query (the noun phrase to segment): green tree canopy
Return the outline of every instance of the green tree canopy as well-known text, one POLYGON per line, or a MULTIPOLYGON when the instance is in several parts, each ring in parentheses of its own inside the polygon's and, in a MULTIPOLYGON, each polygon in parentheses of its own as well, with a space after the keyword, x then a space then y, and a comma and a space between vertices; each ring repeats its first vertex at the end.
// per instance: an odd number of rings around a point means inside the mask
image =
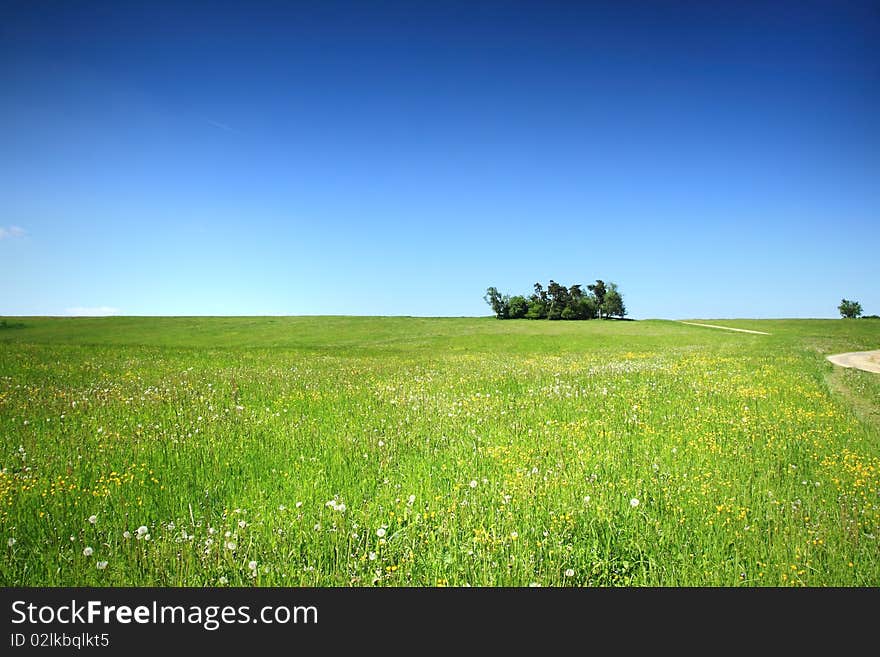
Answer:
POLYGON ((861 304, 857 301, 848 300, 844 298, 838 307, 839 312, 843 318, 859 318, 862 314, 862 309, 861 304))
POLYGON ((588 293, 581 284, 573 284, 569 288, 551 279, 546 288, 540 282, 536 282, 533 287, 534 292, 527 297, 520 295, 510 296, 500 292, 494 287, 488 288, 484 298, 499 319, 519 319, 586 320, 605 317, 615 317, 624 318, 627 313, 622 296, 617 285, 612 282, 606 283, 598 278, 595 283, 587 286, 588 293))

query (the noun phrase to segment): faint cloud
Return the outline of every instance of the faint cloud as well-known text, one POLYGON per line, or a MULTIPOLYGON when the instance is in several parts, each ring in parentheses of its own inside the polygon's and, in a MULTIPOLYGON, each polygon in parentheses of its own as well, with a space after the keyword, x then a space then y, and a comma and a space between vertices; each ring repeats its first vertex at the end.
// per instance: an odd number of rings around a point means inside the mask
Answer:
POLYGON ((228 132, 237 133, 233 128, 223 123, 211 120, 207 120, 207 123, 221 130, 228 132))
POLYGON ((0 240, 5 239, 11 239, 24 237, 26 235, 26 231, 22 228, 18 226, 14 226, 4 227, 0 226, 0 240))
POLYGON ((72 316, 106 316, 117 315, 121 311, 117 308, 108 306, 100 306, 96 307, 72 307, 66 309, 66 314, 72 316))

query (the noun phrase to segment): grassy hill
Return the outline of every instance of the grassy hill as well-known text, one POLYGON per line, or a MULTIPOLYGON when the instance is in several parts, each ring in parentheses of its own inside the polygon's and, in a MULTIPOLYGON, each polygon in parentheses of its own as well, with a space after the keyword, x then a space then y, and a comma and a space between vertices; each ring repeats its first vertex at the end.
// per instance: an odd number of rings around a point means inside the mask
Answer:
POLYGON ((660 320, 629 322, 499 321, 487 318, 328 317, 116 318, 9 318, 0 332, 0 536, 0 585, 529 585, 876 585, 880 580, 880 386, 877 375, 832 367, 824 354, 880 347, 880 320, 697 320, 770 332, 768 336, 728 332, 660 320))

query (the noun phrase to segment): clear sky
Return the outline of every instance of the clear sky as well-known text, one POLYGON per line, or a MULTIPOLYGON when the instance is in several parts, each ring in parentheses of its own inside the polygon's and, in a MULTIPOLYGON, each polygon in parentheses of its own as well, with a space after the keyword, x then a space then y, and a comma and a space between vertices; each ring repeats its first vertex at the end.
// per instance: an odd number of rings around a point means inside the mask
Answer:
POLYGON ((137 315, 270 314, 485 315, 484 288, 527 294, 535 281, 586 284, 597 278, 618 282, 632 317, 834 317, 841 297, 860 300, 866 313, 880 314, 880 7, 876 2, 478 2, 76 2, 0 0, 0 315, 115 313, 137 315))

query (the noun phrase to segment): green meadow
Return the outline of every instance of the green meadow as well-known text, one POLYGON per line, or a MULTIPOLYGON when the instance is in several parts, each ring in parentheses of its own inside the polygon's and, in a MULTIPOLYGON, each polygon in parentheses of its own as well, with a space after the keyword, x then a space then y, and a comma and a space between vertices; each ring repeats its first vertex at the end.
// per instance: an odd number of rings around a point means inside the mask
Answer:
POLYGON ((833 367, 824 355, 880 347, 880 320, 695 320, 772 333, 768 335, 736 333, 659 320, 558 322, 475 318, 339 317, 8 318, 0 333, 0 577, 2 586, 529 586, 880 586, 880 375, 833 367))

